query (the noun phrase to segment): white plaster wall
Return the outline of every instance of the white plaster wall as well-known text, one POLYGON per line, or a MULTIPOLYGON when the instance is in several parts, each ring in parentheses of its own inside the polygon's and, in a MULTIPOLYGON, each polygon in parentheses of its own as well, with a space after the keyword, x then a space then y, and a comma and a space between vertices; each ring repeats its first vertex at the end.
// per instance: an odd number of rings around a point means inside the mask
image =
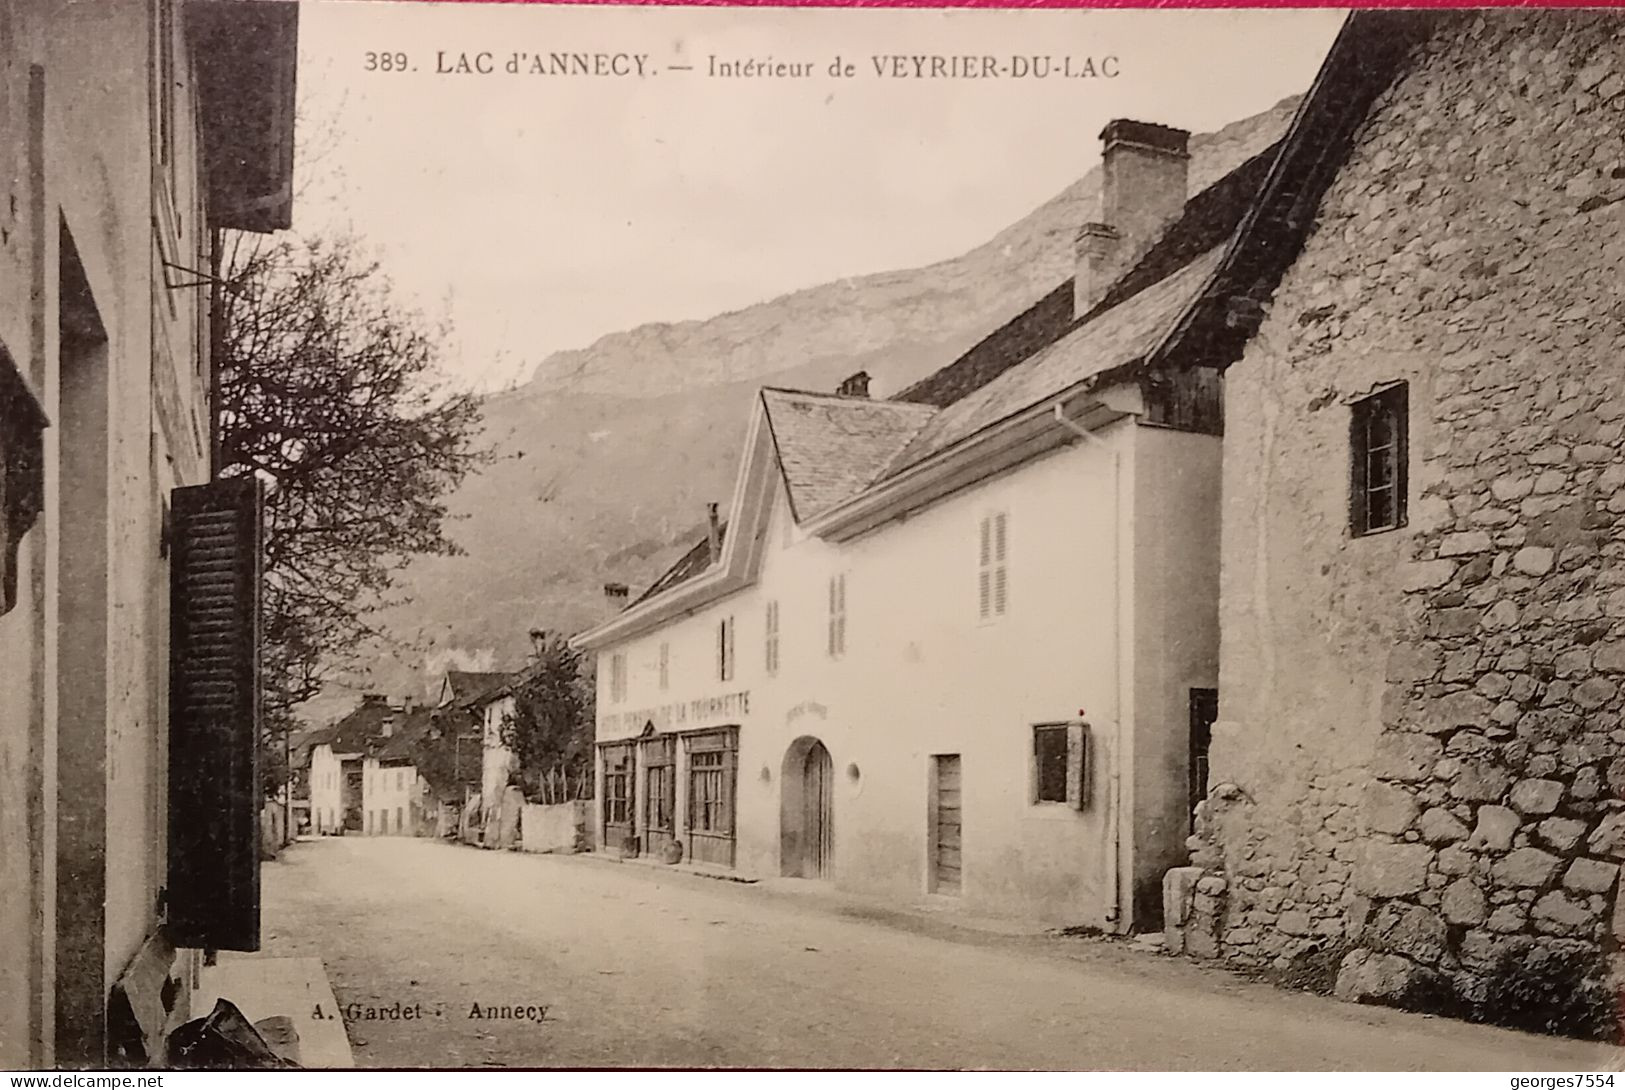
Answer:
MULTIPOLYGON (((1165 463, 1209 456, 1210 445, 1125 423, 1104 429, 1101 436, 1120 457, 1122 504, 1116 507, 1112 460, 1105 449, 1076 444, 848 544, 835 545, 788 530, 781 495, 768 530, 769 548, 758 584, 664 628, 599 652, 599 741, 636 736, 651 717, 660 731, 740 724, 737 867, 760 874, 779 874, 780 784, 786 750, 801 735, 817 736, 829 749, 836 769, 834 879, 842 887, 907 899, 926 891, 928 778, 932 754, 961 754, 963 773, 963 900, 967 908, 1066 923, 1102 923, 1111 890, 1106 788, 1119 699, 1130 714, 1137 686, 1117 683, 1119 668, 1132 679, 1137 654, 1160 652, 1127 639, 1134 609, 1155 607, 1158 591, 1149 584, 1117 601, 1115 570, 1131 580, 1136 457, 1145 448, 1165 463), (1091 803, 1083 812, 1031 801, 1031 724, 1073 718, 1086 708, 1094 733, 1091 803), (980 623, 977 615, 978 521, 997 509, 1008 513, 1010 610, 998 622, 980 623), (826 655, 827 578, 847 571, 847 653, 837 661, 826 655), (748 713, 672 720, 674 706, 738 691, 749 693, 748 713), (769 598, 780 601, 781 667, 777 678, 764 675, 764 609, 769 598), (731 614, 736 623, 736 676, 726 684, 716 677, 717 622, 731 614), (609 661, 615 650, 627 654, 627 699, 610 702, 609 661), (659 644, 670 643, 670 688, 658 687, 659 644)), ((1173 733, 1159 744, 1139 743, 1157 759, 1158 775, 1175 776, 1182 809, 1184 766, 1167 755, 1186 746, 1187 724, 1160 711, 1144 730, 1173 733)), ((1187 528, 1169 535, 1159 572, 1179 572, 1184 550, 1207 549, 1208 541, 1187 528)), ((1165 684, 1164 705, 1186 699, 1173 691, 1200 673, 1184 657, 1142 693, 1165 684)), ((1189 611, 1177 606, 1160 613, 1161 631, 1187 624, 1189 611)), ((1205 577, 1171 583, 1171 594, 1207 593, 1205 577)), ((1199 656, 1210 670, 1217 640, 1199 656)), ((1169 792, 1143 792, 1160 803, 1169 792)))
POLYGON ((513 713, 515 706, 514 698, 507 695, 484 706, 482 724, 482 768, 481 789, 482 805, 488 806, 494 801, 500 803, 501 795, 517 765, 517 756, 501 741, 501 727, 505 718, 513 713))
POLYGON ((363 762, 363 829, 373 835, 413 835, 416 821, 415 807, 422 794, 415 767, 402 765, 382 766, 375 758, 367 757, 363 762), (388 813, 387 833, 382 823, 382 815, 388 813))
POLYGON ((312 748, 310 790, 313 828, 320 814, 320 825, 322 832, 332 834, 342 825, 342 763, 334 754, 330 746, 324 744, 312 748))

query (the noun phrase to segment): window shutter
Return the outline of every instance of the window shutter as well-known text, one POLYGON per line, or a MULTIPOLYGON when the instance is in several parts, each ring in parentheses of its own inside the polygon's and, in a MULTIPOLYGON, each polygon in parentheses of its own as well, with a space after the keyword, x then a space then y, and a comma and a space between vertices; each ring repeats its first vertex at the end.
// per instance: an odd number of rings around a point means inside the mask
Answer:
POLYGON ((1088 744, 1089 738, 1087 724, 1074 723, 1067 726, 1067 803, 1072 809, 1081 810, 1086 808, 1089 800, 1088 784, 1088 744))
POLYGON ((247 951, 259 950, 259 814, 262 798, 259 770, 260 719, 259 662, 263 497, 257 478, 233 478, 173 491, 174 535, 171 556, 170 808, 168 898, 168 936, 178 946, 247 951))

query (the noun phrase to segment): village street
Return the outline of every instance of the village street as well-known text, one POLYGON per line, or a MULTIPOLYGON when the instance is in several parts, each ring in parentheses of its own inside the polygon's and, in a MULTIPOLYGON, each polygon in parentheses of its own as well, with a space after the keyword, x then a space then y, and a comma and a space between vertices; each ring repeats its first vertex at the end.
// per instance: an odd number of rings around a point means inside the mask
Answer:
POLYGON ((353 1009, 349 1030, 358 1066, 690 1066, 1209 1069, 1593 1069, 1617 1066, 1618 1052, 1578 1042, 1550 1040, 1285 992, 1218 970, 1095 940, 981 933, 890 918, 878 920, 843 899, 788 892, 784 881, 745 885, 596 859, 488 852, 420 838, 352 837, 300 841, 264 867, 265 954, 323 957, 340 1004, 353 1009), (420 1010, 414 1020, 367 1019, 367 1008, 420 1010), (516 1008, 507 1019, 471 1019, 474 1006, 516 1008))

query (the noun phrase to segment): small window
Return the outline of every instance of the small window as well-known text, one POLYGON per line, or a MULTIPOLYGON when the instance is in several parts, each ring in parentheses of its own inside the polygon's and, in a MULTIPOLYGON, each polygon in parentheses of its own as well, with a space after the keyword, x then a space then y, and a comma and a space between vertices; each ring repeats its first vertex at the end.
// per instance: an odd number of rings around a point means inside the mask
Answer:
POLYGON ((1007 515, 1000 512, 983 517, 980 526, 979 573, 978 578, 978 602, 979 618, 984 621, 1003 616, 1007 609, 1008 583, 1006 560, 1007 550, 1007 515))
POLYGON ((734 676, 734 617, 727 617, 720 621, 718 627, 718 678, 723 681, 731 681, 734 676))
POLYGON ((1087 727, 1079 722, 1037 724, 1033 728, 1033 799, 1035 803, 1058 803, 1068 805, 1075 809, 1083 809, 1087 802, 1087 727))
POLYGON ((669 674, 670 650, 668 642, 662 642, 659 647, 658 670, 658 686, 661 691, 666 691, 669 686, 669 674))
POLYGON ((1408 485, 1408 388, 1401 382, 1353 404, 1351 418, 1351 532, 1357 537, 1405 526, 1408 485))
POLYGON ((611 703, 618 703, 624 700, 626 696, 626 658, 624 652, 617 652, 611 655, 610 664, 610 675, 609 686, 611 703))
POLYGON ((771 601, 766 604, 765 627, 765 668, 768 675, 773 676, 777 675, 779 664, 779 602, 771 601))
POLYGON ((845 572, 831 577, 829 584, 829 602, 827 644, 828 653, 832 658, 839 657, 844 653, 846 646, 846 579, 845 572))

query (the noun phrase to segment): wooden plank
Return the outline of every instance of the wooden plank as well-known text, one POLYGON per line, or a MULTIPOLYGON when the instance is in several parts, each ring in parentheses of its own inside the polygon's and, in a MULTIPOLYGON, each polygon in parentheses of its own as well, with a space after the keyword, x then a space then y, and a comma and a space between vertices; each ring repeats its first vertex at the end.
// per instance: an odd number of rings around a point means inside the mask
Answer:
POLYGON ((950 847, 939 844, 937 854, 939 868, 946 866, 956 868, 960 865, 961 859, 960 849, 956 847, 950 847))

